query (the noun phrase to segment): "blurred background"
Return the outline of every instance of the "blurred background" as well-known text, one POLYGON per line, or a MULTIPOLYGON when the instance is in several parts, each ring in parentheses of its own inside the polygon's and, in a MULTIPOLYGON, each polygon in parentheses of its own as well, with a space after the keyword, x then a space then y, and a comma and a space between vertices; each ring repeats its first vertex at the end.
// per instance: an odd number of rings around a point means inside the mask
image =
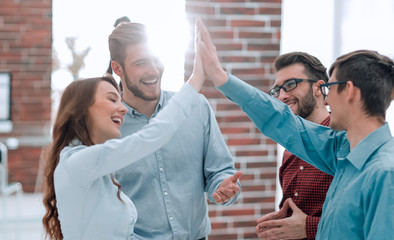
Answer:
MULTIPOLYGON (((106 1, 102 0, 67 1, 53 0, 0 0, 0 144, 1 153, 0 164, 0 240, 23 239, 42 239, 41 219, 44 211, 42 204, 42 167, 45 157, 45 150, 51 140, 51 126, 61 93, 68 84, 76 79, 104 75, 110 61, 107 40, 117 18, 127 16, 133 21, 146 24, 151 34, 152 45, 164 63, 165 71, 162 82, 163 89, 177 91, 190 74, 193 60, 193 33, 194 21, 197 16, 201 17, 214 39, 223 68, 260 89, 267 92, 273 84, 272 62, 280 54, 292 51, 305 51, 319 58, 328 67, 340 55, 358 49, 371 49, 394 58, 394 30, 394 0, 296 0, 182 0, 172 1, 150 0, 139 1, 121 0, 106 1)), ((207 82, 202 92, 210 101, 222 132, 233 155, 237 168, 243 171, 244 175, 241 180, 243 192, 237 204, 230 207, 223 207, 210 204, 210 215, 212 223, 212 232, 208 239, 257 239, 254 229, 256 220, 263 214, 276 210, 280 197, 280 187, 277 182, 277 169, 281 160, 282 148, 259 132, 245 114, 207 82)), ((387 111, 387 120, 394 130, 394 105, 387 111)))

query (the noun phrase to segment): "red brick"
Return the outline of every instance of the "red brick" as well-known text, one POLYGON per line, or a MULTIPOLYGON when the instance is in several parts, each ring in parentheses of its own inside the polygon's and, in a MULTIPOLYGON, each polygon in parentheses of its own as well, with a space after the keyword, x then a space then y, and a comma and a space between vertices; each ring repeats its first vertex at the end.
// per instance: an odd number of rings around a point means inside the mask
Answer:
POLYGON ((249 118, 245 115, 243 116, 232 116, 216 117, 216 118, 218 122, 250 122, 249 118))
POLYGON ((255 214, 255 210, 253 209, 229 209, 222 210, 222 216, 236 216, 249 215, 253 215, 255 214))
POLYGON ((250 168, 263 168, 272 167, 276 167, 276 162, 257 162, 252 163, 247 163, 247 167, 250 168))
POLYGON ((243 201, 245 203, 263 203, 270 202, 274 203, 275 201, 275 197, 247 197, 249 198, 244 198, 243 201))
POLYGON ((256 57, 248 56, 224 56, 219 58, 221 62, 232 63, 255 63, 256 61, 256 57))
POLYGON ((255 13, 255 9, 253 8, 242 8, 226 7, 222 7, 220 10, 220 14, 223 15, 254 15, 255 13))
POLYGON ((259 8, 259 14, 264 15, 281 15, 281 7, 274 8, 262 7, 263 8, 259 8))
POLYGON ((239 128, 232 127, 228 127, 224 128, 222 127, 220 128, 222 133, 225 134, 235 134, 244 133, 248 133, 250 132, 250 128, 243 128, 239 127, 239 128))
POLYGON ((238 51, 242 50, 242 44, 240 43, 233 43, 231 44, 215 44, 217 51, 238 51))
POLYGON ((262 27, 266 26, 266 22, 265 21, 251 20, 232 20, 231 22, 231 26, 234 27, 262 27))
POLYGON ((238 35, 239 38, 259 39, 272 39, 272 33, 270 32, 248 32, 240 31, 238 35))
POLYGON ((227 144, 230 146, 241 145, 257 145, 261 143, 260 139, 246 138, 248 139, 231 139, 227 140, 227 144))
POLYGON ((228 228, 228 224, 224 222, 211 222, 211 228, 214 229, 226 229, 228 228))
POLYGON ((279 51, 280 49, 280 45, 278 44, 248 44, 248 50, 251 51, 268 51, 266 50, 275 51, 279 51))
POLYGON ((215 32, 211 32, 210 35, 212 39, 233 39, 234 37, 234 32, 230 31, 213 31, 215 32))
POLYGON ((242 69, 234 69, 233 68, 232 73, 237 76, 240 75, 264 75, 265 73, 265 69, 261 68, 247 68, 242 69))
POLYGON ((266 156, 268 155, 268 151, 263 151, 252 150, 248 151, 238 151, 236 152, 236 156, 266 156))

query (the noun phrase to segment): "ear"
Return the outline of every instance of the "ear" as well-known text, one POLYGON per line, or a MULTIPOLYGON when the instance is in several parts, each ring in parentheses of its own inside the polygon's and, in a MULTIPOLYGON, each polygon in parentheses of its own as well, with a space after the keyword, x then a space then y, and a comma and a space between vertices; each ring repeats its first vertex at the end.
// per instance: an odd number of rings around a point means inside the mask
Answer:
POLYGON ((325 81, 323 80, 319 80, 314 84, 313 85, 313 90, 315 97, 323 97, 323 95, 321 91, 320 85, 325 83, 325 81))
POLYGON ((361 99, 361 94, 360 89, 355 86, 354 85, 352 81, 347 81, 346 86, 346 90, 345 88, 346 94, 346 99, 350 102, 361 99))
POLYGON ((117 62, 115 61, 111 61, 111 66, 115 74, 116 74, 121 78, 123 78, 123 69, 121 65, 117 62))

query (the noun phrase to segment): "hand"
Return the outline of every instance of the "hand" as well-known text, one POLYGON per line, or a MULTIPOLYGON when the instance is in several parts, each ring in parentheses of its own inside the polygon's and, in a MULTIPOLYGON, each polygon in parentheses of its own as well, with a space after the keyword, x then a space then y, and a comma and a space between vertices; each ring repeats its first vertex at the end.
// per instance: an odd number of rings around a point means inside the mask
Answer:
POLYGON ((206 28, 202 22, 200 18, 197 18, 196 25, 201 37, 201 41, 199 49, 202 60, 204 71, 208 79, 218 86, 222 86, 227 81, 228 77, 227 73, 222 68, 216 51, 216 47, 214 45, 206 28))
POLYGON ((307 237, 306 232, 306 219, 307 215, 298 208, 291 198, 288 198, 285 202, 283 207, 279 211, 268 214, 262 217, 257 220, 256 232, 259 238, 266 240, 275 239, 302 239, 307 237), (292 209, 293 213, 291 217, 286 217, 289 207, 292 209))
POLYGON ((195 33, 195 38, 194 42, 195 48, 195 54, 193 70, 192 74, 189 79, 188 82, 190 84, 197 90, 195 91, 200 91, 205 79, 204 69, 203 68, 202 61, 199 48, 200 48, 202 44, 201 39, 200 33, 198 30, 197 24, 196 22, 195 33))
POLYGON ((225 203, 229 200, 235 198, 236 194, 240 191, 240 188, 237 182, 242 175, 242 173, 243 172, 239 171, 234 174, 234 175, 229 177, 223 181, 216 192, 216 193, 211 194, 217 203, 225 203))

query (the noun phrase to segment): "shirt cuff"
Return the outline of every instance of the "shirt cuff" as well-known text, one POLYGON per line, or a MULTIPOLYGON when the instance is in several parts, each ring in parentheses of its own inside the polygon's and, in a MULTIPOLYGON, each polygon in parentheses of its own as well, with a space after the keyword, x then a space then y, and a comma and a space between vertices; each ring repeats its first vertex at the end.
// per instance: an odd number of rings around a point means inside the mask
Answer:
POLYGON ((307 239, 315 239, 317 231, 318 225, 319 222, 321 217, 319 217, 307 215, 306 220, 306 231, 307 239))

